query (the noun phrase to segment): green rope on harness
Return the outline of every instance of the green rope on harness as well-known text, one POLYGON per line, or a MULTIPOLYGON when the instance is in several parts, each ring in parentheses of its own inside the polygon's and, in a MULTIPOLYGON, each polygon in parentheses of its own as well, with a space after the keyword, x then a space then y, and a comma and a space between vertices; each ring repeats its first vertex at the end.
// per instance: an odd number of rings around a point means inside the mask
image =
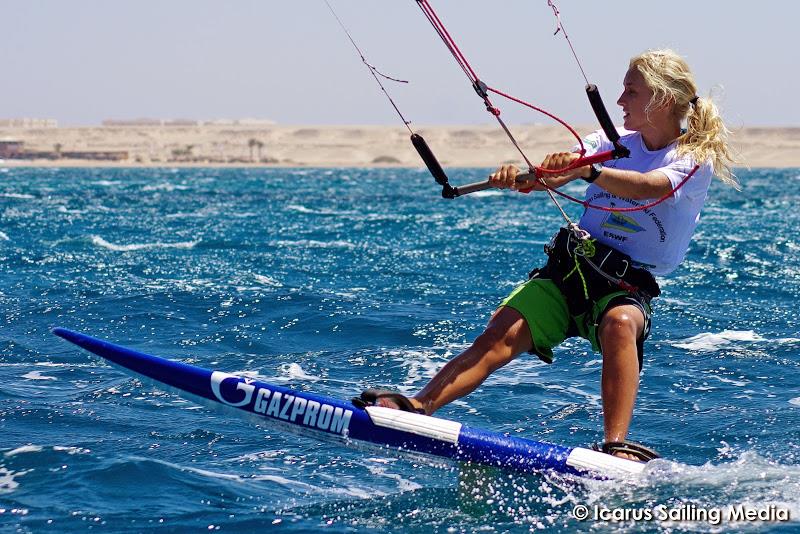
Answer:
POLYGON ((588 239, 582 241, 575 249, 576 253, 585 257, 589 258, 593 258, 596 252, 595 243, 595 239, 588 239))
POLYGON ((594 243, 595 239, 583 240, 580 244, 575 247, 575 251, 572 255, 575 265, 573 269, 563 277, 562 281, 564 281, 574 273, 577 272, 581 280, 584 293, 585 299, 589 301, 589 295, 587 283, 584 275, 580 267, 578 259, 579 255, 584 257, 591 258, 593 257, 596 251, 594 243))

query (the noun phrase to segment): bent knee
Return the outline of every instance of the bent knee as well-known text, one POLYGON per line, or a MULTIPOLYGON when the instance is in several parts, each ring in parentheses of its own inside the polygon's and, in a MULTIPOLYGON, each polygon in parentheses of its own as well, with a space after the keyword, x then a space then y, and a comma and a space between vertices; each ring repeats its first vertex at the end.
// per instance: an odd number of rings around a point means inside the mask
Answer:
POLYGON ((599 336, 602 342, 607 339, 613 338, 617 340, 622 339, 630 339, 635 341, 642 335, 644 328, 644 317, 641 311, 637 308, 633 306, 618 306, 609 310, 604 315, 599 326, 599 336))

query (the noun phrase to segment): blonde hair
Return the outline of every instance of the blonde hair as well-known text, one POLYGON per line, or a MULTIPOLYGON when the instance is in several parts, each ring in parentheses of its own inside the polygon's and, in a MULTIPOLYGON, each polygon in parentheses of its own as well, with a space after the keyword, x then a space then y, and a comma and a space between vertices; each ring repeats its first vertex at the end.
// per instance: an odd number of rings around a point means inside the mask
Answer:
POLYGON ((712 164, 714 172, 725 183, 739 189, 738 182, 730 167, 736 162, 727 139, 729 131, 724 124, 717 107, 710 97, 697 98, 697 87, 688 65, 684 59, 672 50, 662 49, 648 51, 631 59, 630 68, 636 68, 642 75, 647 85, 654 93, 647 109, 672 104, 674 112, 680 120, 686 119, 687 131, 679 137, 677 150, 679 155, 690 155, 699 165, 709 160, 712 164))

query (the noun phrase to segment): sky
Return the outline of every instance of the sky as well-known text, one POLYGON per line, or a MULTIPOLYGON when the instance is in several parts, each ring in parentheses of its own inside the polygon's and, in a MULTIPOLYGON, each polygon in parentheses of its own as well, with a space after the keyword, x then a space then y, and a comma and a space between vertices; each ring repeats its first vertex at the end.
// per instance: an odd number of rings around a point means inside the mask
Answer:
MULTIPOLYGON (((0 0, 3 24, 0 40, 0 118, 56 118, 60 125, 93 125, 112 118, 270 119, 286 125, 402 124, 322 0, 0 0)), ((800 18, 800 2, 793 0, 673 0, 667 3, 644 0, 557 0, 563 21, 591 82, 597 84, 615 123, 622 118, 616 103, 629 58, 649 48, 671 47, 689 60, 703 96, 714 94, 730 126, 800 126, 797 22, 800 18)), ((583 79, 561 34, 554 36, 556 21, 545 0, 429 0, 476 71, 487 84, 546 108, 575 125, 595 123, 585 96, 583 79)), ((370 62, 385 73, 410 81, 408 85, 387 83, 387 88, 412 124, 489 124, 493 120, 413 0, 329 0, 370 62)), ((510 123, 549 123, 549 119, 498 98, 495 103, 510 123)))

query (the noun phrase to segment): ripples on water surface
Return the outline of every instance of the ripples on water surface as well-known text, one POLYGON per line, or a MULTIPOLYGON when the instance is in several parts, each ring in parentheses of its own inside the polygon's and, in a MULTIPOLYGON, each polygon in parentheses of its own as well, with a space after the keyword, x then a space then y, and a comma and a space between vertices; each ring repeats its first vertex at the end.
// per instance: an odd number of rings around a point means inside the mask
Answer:
MULTIPOLYGON (((64 326, 160 355, 347 399, 366 386, 383 385, 411 393, 479 332, 496 304, 543 259, 542 247, 561 222, 545 197, 488 192, 452 201, 441 200, 426 173, 407 170, 216 170, 0 169, 0 326, 0 527, 34 532, 178 530, 280 530, 301 532, 329 525, 332 530, 418 532, 434 530, 612 530, 620 525, 579 523, 569 515, 574 504, 600 504, 607 507, 771 505, 791 508, 795 523, 800 516, 800 398, 798 308, 800 289, 800 239, 797 235, 800 170, 742 171, 742 194, 716 184, 685 264, 662 284, 632 434, 675 461, 653 463, 644 476, 626 482, 596 482, 550 474, 526 475, 454 466, 372 450, 360 451, 289 435, 200 408, 173 395, 148 388, 48 333, 53 326, 64 326)), ((601 438, 600 359, 579 339, 559 348, 553 367, 525 355, 494 375, 476 393, 441 410, 440 415, 473 425, 567 445, 585 445, 601 438)), ((633 530, 729 530, 704 523, 636 523, 633 530)), ((472 169, 459 174, 465 183, 485 174, 472 169)))

